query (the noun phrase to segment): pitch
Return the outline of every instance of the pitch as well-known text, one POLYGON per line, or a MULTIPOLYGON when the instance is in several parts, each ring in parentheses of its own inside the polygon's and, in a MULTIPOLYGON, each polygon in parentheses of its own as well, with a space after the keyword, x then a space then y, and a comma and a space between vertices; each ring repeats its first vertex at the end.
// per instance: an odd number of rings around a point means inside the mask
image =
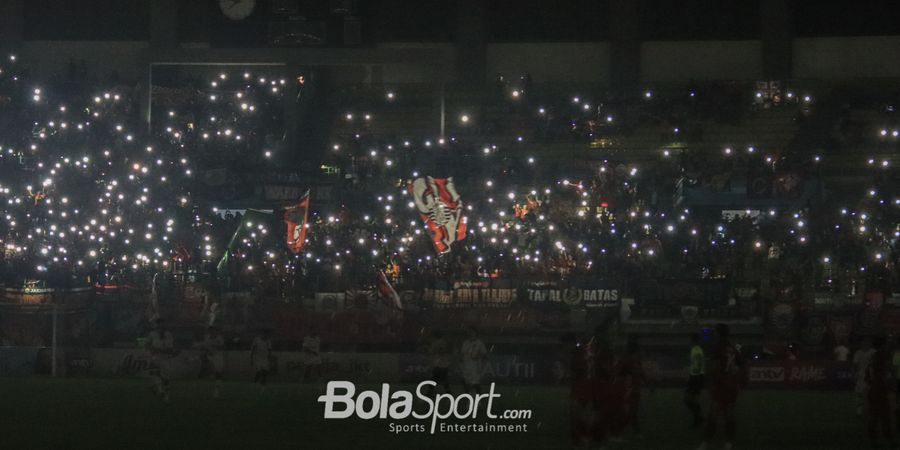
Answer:
MULTIPOLYGON (((0 433, 6 449, 199 449, 203 448, 260 450, 267 449, 390 448, 540 449, 569 448, 567 389, 560 387, 498 386, 501 408, 530 409, 534 412, 526 433, 415 433, 391 434, 388 420, 322 420, 322 406, 316 400, 320 390, 314 385, 272 384, 264 391, 249 382, 226 382, 221 399, 211 399, 212 382, 182 381, 173 383, 171 401, 167 404, 154 396, 147 380, 19 378, 0 378, 0 433)), ((854 416, 852 393, 827 391, 775 391, 753 390, 744 393, 738 406, 738 449, 850 449, 868 446, 863 419, 854 416)), ((644 394, 641 415, 643 437, 628 436, 627 442, 607 447, 622 449, 694 449, 702 439, 699 431, 688 430, 689 418, 679 389, 661 389, 644 394)))

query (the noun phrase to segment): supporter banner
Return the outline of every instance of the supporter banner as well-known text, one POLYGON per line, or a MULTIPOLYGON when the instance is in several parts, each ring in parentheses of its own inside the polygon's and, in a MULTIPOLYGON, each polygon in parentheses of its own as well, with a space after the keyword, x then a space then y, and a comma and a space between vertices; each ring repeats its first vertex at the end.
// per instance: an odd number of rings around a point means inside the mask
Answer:
POLYGON ((420 214, 421 218, 426 225, 429 234, 438 253, 445 253, 450 251, 450 247, 453 242, 465 239, 467 230, 466 219, 462 214, 462 203, 454 185, 452 177, 446 178, 420 177, 409 183, 408 189, 420 214))
POLYGON ((458 282, 454 283, 454 303, 461 306, 468 305, 478 305, 507 306, 515 300, 516 296, 516 291, 509 282, 500 280, 488 282, 458 282))
POLYGON ((754 293, 752 288, 741 289, 741 294, 749 295, 751 299, 742 300, 738 298, 739 303, 730 301, 728 281, 723 279, 643 279, 634 285, 634 293, 635 303, 632 309, 634 317, 659 319, 670 318, 678 318, 689 321, 705 318, 740 318, 754 315, 756 305, 752 300, 754 293))
POLYGON ((325 292, 317 292, 315 295, 315 311, 339 311, 345 308, 346 292, 333 292, 329 293, 325 292))
POLYGON ((456 282, 451 286, 442 282, 432 289, 426 289, 423 294, 423 300, 434 302, 436 306, 453 307, 503 307, 508 306, 517 299, 517 290, 509 280, 490 280, 490 281, 456 282))
POLYGON ((378 302, 375 302, 376 298, 375 292, 370 290, 349 290, 345 292, 344 306, 349 309, 351 308, 359 310, 367 310, 378 305, 378 302))
POLYGON ((703 307, 712 307, 727 306, 728 300, 729 288, 726 280, 718 279, 666 279, 662 280, 644 279, 639 282, 635 295, 637 305, 642 306, 653 304, 665 304, 681 306, 686 305, 691 305, 703 307))
MULTIPOLYGON (((543 282, 531 283, 520 289, 512 280, 492 279, 482 281, 438 282, 424 290, 406 289, 396 293, 396 297, 389 297, 403 305, 422 302, 441 307, 508 307, 517 301, 534 305, 559 305, 567 307, 606 308, 617 308, 620 295, 620 289, 602 283, 598 285, 577 285, 543 282)), ((357 301, 348 301, 352 298, 357 299, 359 291, 349 291, 345 293, 338 292, 330 293, 321 292, 315 294, 315 310, 341 310, 352 307, 360 307, 361 303, 357 301)), ((368 301, 373 299, 373 293, 365 290, 368 301)))
POLYGON ((572 307, 603 308, 613 308, 618 306, 619 290, 602 284, 595 286, 572 286, 567 283, 549 282, 536 282, 527 284, 522 291, 523 300, 536 304, 554 304, 572 307))

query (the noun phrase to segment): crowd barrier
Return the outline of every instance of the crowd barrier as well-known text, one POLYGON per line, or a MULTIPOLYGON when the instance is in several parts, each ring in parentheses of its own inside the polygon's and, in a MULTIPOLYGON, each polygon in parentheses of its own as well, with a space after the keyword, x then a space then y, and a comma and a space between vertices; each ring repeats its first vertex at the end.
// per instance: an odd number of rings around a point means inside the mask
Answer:
MULTIPOLYGON (((413 383, 430 378, 429 356, 419 353, 324 352, 321 358, 321 369, 324 379, 347 380, 364 383, 399 382, 413 383)), ((747 381, 749 386, 759 388, 788 388, 849 389, 856 380, 851 365, 845 362, 819 361, 753 361, 748 362, 747 381)), ((146 377, 154 362, 144 349, 99 348, 95 349, 66 348, 59 350, 59 375, 70 377, 104 377, 133 378, 146 377)), ((482 367, 484 381, 511 384, 555 385, 567 383, 568 366, 566 355, 547 352, 520 354, 491 354, 482 367)), ((49 374, 51 353, 48 348, 25 347, 0 347, 0 376, 24 376, 49 374)), ((644 369, 650 384, 678 385, 686 380, 685 368, 677 365, 672 358, 644 358, 644 369)), ((303 352, 274 352, 272 380, 293 383, 302 379, 306 361, 303 352)), ((173 379, 196 379, 201 372, 201 353, 196 350, 185 350, 167 359, 166 370, 173 379)), ((253 369, 249 351, 232 350, 224 352, 225 378, 231 380, 253 380, 253 369)), ((451 381, 462 380, 457 363, 451 366, 451 381)))
POLYGON ((822 362, 785 361, 783 362, 769 362, 750 365, 748 369, 748 382, 752 385, 764 387, 823 388, 834 388, 841 387, 848 388, 855 383, 855 374, 850 363, 821 361, 822 362))

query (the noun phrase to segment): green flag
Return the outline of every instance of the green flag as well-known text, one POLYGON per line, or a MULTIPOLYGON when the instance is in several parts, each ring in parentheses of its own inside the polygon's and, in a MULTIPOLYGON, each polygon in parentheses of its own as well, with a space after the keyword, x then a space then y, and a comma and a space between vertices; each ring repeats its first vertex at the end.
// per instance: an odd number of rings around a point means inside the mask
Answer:
POLYGON ((253 209, 248 209, 242 218, 241 222, 237 227, 229 243, 225 252, 217 265, 217 271, 220 275, 225 271, 232 255, 240 244, 242 237, 254 227, 261 223, 266 223, 271 217, 272 213, 253 209))

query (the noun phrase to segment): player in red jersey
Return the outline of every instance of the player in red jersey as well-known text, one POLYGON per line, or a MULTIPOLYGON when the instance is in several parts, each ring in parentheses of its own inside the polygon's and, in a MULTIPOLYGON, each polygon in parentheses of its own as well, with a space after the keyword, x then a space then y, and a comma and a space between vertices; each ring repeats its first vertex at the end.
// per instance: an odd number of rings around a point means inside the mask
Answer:
POLYGON ((706 450, 711 440, 715 437, 717 424, 720 417, 723 419, 725 427, 725 450, 732 450, 736 432, 736 423, 734 413, 736 402, 745 379, 745 365, 739 349, 731 342, 728 325, 720 324, 716 326, 717 341, 712 353, 709 390, 710 394, 710 404, 705 433, 705 439, 698 450, 706 450))
POLYGON ((892 356, 886 345, 886 340, 882 335, 873 339, 872 344, 875 351, 871 357, 871 361, 865 371, 865 380, 866 390, 865 395, 868 430, 873 448, 879 448, 878 431, 880 427, 891 448, 897 448, 894 432, 894 423, 896 387, 893 377, 892 356))
POLYGON ((645 377, 638 339, 633 336, 627 343, 625 353, 617 365, 614 390, 613 415, 614 424, 612 430, 613 440, 620 441, 622 434, 627 427, 631 426, 637 436, 640 436, 641 430, 638 416, 641 398, 641 390, 645 381, 645 377))
POLYGON ((595 445, 601 448, 607 439, 615 416, 616 406, 613 390, 615 378, 614 356, 610 348, 607 330, 605 326, 598 326, 590 343, 590 358, 591 366, 590 370, 592 397, 592 406, 593 417, 591 431, 595 445))
POLYGON ((592 403, 592 389, 590 375, 590 354, 588 346, 579 339, 575 339, 574 342, 565 342, 570 345, 569 349, 570 393, 570 411, 571 437, 573 447, 586 447, 590 445, 591 434, 590 436, 592 415, 591 411, 592 403))

